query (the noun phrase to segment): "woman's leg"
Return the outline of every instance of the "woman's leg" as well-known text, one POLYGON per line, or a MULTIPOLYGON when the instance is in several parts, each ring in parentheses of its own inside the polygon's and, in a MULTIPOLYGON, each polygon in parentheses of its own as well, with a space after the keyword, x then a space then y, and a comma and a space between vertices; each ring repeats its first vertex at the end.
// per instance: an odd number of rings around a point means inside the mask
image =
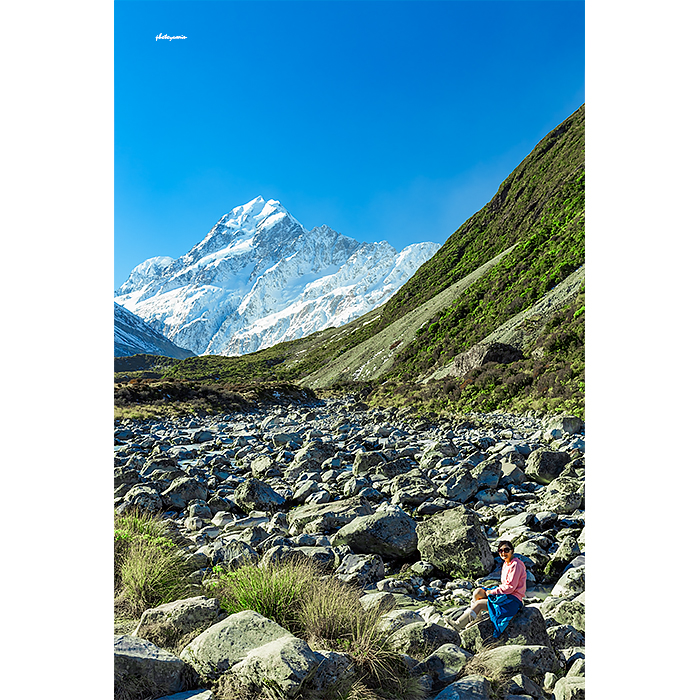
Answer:
POLYGON ((455 621, 456 626, 460 628, 460 629, 470 622, 476 619, 480 612, 487 609, 486 594, 485 590, 480 587, 474 590, 470 607, 455 621))

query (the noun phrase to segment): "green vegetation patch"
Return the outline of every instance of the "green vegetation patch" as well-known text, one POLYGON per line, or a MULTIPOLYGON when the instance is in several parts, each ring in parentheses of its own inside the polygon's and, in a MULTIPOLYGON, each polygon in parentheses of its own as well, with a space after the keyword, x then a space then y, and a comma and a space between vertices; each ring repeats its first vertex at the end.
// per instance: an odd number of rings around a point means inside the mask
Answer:
MULTIPOLYGON (((319 696, 310 691, 302 695, 312 700, 339 700, 350 697, 373 699, 420 700, 425 694, 402 662, 400 654, 390 649, 387 642, 388 634, 380 629, 381 610, 366 611, 359 600, 363 593, 361 588, 345 584, 330 576, 302 557, 287 563, 264 566, 247 565, 230 572, 215 566, 215 576, 206 583, 209 593, 217 597, 225 610, 230 613, 253 610, 276 622, 309 644, 313 648, 349 653, 354 665, 354 672, 319 696)), ((223 675, 214 688, 217 696, 229 700, 265 698, 266 689, 241 689, 223 675)))

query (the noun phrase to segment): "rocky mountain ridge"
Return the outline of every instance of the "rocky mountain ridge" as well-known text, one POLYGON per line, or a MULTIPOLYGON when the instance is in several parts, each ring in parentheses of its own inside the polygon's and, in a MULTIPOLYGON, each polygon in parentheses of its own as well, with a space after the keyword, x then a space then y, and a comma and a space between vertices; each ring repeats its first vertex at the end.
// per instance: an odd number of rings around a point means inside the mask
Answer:
POLYGON ((196 356, 193 352, 177 346, 164 336, 153 329, 137 316, 115 302, 114 307, 114 357, 124 357, 142 354, 158 355, 178 359, 196 356))
POLYGON ((117 291, 116 301, 137 315, 172 341, 198 354, 241 355, 284 341, 302 337, 331 326, 339 326, 370 311, 390 298, 439 247, 436 243, 418 243, 397 251, 385 241, 370 244, 362 243, 338 233, 325 225, 307 231, 279 202, 258 197, 224 215, 200 243, 178 259, 163 256, 149 259, 137 266, 117 291))

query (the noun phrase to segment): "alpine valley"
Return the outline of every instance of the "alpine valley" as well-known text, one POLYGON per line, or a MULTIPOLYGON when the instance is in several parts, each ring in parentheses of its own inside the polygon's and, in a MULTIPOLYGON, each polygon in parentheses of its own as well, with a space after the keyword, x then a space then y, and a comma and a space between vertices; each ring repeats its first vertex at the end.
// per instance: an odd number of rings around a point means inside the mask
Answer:
POLYGON ((584 105, 546 135, 503 182, 491 200, 453 233, 441 247, 428 243, 410 246, 397 254, 386 243, 360 244, 323 227, 307 232, 277 203, 257 199, 223 217, 202 242, 181 259, 154 258, 137 267, 119 291, 117 300, 177 344, 202 356, 177 360, 152 354, 115 360, 115 380, 183 381, 200 388, 205 384, 285 382, 318 392, 354 391, 370 405, 408 407, 441 412, 507 411, 565 412, 584 417, 585 257, 585 109, 584 105))
POLYGON ((200 243, 179 259, 162 256, 149 259, 137 266, 118 290, 115 301, 174 343, 199 355, 209 354, 235 356, 253 352, 285 341, 297 339, 333 326, 341 326, 386 302, 439 248, 438 244, 428 242, 411 245, 398 252, 386 242, 362 243, 338 233, 325 225, 307 230, 277 201, 258 197, 223 216, 200 243))

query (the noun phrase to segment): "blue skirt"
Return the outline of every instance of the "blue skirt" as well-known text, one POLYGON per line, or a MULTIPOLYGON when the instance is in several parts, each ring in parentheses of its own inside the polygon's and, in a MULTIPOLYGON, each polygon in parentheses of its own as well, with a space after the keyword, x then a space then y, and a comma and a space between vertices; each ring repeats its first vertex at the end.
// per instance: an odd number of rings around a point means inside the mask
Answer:
POLYGON ((516 597, 510 594, 487 595, 487 605, 490 618, 494 626, 494 638, 498 638, 503 632, 513 618, 524 604, 516 597))

